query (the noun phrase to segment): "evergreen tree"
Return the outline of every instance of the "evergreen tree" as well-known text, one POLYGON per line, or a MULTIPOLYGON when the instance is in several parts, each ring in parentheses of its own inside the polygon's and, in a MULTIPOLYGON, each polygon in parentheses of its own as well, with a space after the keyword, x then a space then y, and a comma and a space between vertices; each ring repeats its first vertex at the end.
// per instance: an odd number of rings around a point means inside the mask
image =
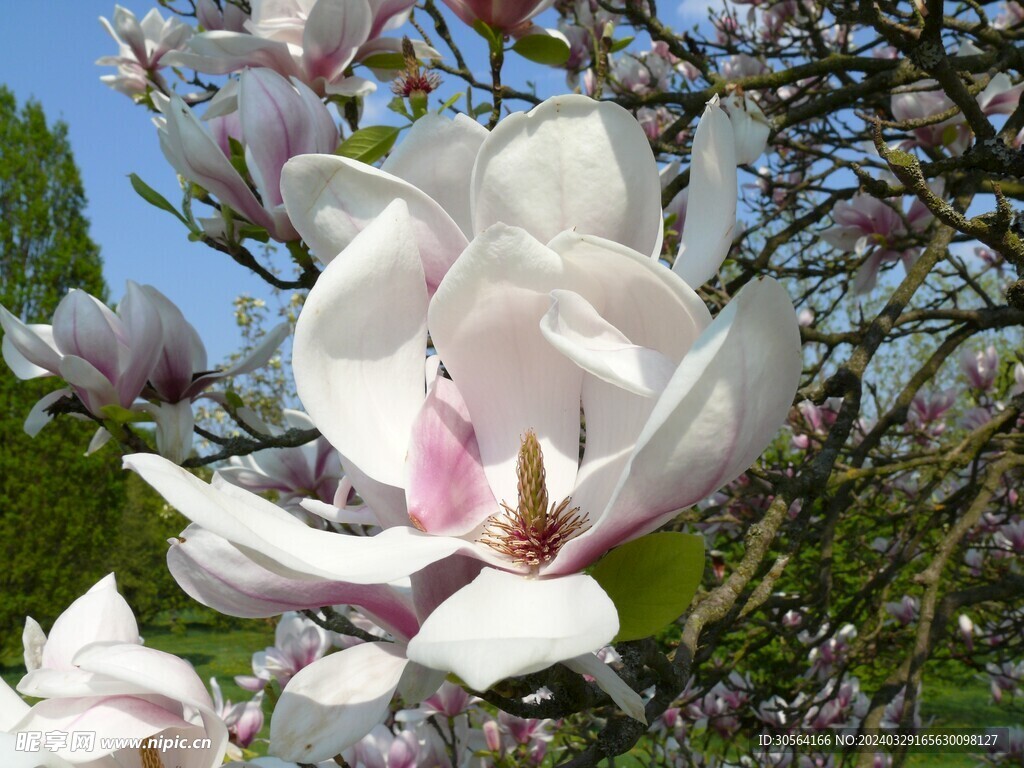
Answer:
MULTIPOLYGON (((37 398, 61 385, 53 378, 22 382, 0 365, 0 647, 10 652, 20 646, 21 624, 28 613, 47 627, 61 610, 107 572, 116 569, 130 601, 134 584, 151 614, 158 603, 153 592, 173 588, 162 562, 165 537, 176 524, 157 518, 152 495, 129 492, 117 451, 109 448, 89 458, 82 456, 96 426, 62 416, 32 439, 22 431, 25 418, 37 398)), ((60 122, 48 126, 41 105, 30 100, 19 110, 14 94, 0 85, 0 303, 27 322, 49 322, 56 305, 72 286, 106 299, 99 247, 89 238, 82 183, 67 138, 67 126, 60 122)))

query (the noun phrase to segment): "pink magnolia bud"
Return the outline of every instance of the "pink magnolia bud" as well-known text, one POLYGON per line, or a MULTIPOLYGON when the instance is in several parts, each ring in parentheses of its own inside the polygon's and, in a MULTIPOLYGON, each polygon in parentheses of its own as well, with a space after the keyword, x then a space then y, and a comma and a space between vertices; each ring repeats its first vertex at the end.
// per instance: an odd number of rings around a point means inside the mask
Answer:
POLYGON ((466 24, 471 26, 479 19, 495 30, 506 33, 511 32, 551 6, 554 0, 504 0, 497 2, 490 0, 444 0, 445 4, 466 24))

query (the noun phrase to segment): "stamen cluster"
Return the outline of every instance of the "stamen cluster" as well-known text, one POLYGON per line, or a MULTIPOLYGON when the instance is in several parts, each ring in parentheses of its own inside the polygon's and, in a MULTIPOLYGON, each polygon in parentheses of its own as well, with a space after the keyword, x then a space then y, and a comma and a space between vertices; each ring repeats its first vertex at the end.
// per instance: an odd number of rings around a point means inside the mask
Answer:
POLYGON ((588 515, 580 513, 579 507, 570 507, 571 497, 549 505, 542 450, 533 430, 529 430, 523 438, 517 461, 518 493, 518 506, 514 509, 503 501, 501 505, 504 511, 488 519, 480 541, 511 559, 515 564, 528 566, 535 571, 543 564, 552 560, 564 544, 579 534, 588 523, 588 515))

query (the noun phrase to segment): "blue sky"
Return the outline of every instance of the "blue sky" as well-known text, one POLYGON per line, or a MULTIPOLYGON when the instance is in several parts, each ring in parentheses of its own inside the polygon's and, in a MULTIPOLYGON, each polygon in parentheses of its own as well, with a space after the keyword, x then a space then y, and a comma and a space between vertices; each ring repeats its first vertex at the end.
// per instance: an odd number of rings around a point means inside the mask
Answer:
MULTIPOLYGON (((162 157, 149 113, 101 83, 98 78, 114 69, 94 66, 96 58, 116 53, 116 45, 98 21, 100 15, 112 17, 115 4, 109 0, 50 0, 46 2, 8 3, 0 30, 0 81, 12 89, 20 103, 31 97, 41 102, 49 120, 64 119, 87 194, 92 237, 101 247, 111 298, 120 299, 127 279, 156 286, 180 306, 206 343, 212 363, 236 349, 238 337, 232 313, 232 299, 242 293, 261 296, 268 294, 263 283, 224 256, 200 244, 188 242, 184 227, 169 215, 147 205, 133 191, 126 177, 133 171, 175 203, 180 199, 174 172, 162 157)), ((566 91, 562 72, 531 66, 528 70, 510 59, 506 81, 520 83, 527 77, 535 81, 543 95, 566 91)), ((472 63, 485 67, 484 43, 453 19, 452 27, 465 43, 464 49, 472 63)), ((687 0, 680 6, 677 21, 691 24, 703 15, 704 0, 687 0)), ((367 110, 368 119, 380 115, 389 95, 385 83, 367 110)), ((141 18, 156 2, 122 0, 122 4, 141 18)), ((541 21, 553 24, 553 17, 541 21)))

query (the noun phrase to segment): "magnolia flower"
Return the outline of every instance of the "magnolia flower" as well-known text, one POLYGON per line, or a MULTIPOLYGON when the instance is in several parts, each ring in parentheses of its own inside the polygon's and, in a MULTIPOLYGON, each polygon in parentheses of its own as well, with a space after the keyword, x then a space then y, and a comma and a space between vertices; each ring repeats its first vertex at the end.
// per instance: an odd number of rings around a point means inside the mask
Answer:
POLYGON ((221 764, 226 749, 227 731, 201 681, 188 663, 172 655, 142 646, 134 616, 124 599, 118 594, 112 573, 96 584, 56 619, 48 638, 36 622, 29 617, 25 630, 25 659, 28 673, 17 686, 21 693, 41 700, 30 708, 25 707, 17 721, 5 724, 9 732, 95 731, 96 738, 90 748, 69 741, 54 747, 52 753, 68 763, 110 768, 127 764, 176 765, 186 768, 212 768, 221 764), (176 747, 161 749, 145 746, 140 749, 114 749, 106 743, 109 738, 179 738, 189 747, 198 739, 211 739, 211 749, 176 747))
POLYGON ((223 30, 234 32, 243 32, 249 17, 238 5, 229 1, 223 2, 219 5, 215 0, 198 0, 195 10, 197 20, 206 31, 223 30))
MULTIPOLYGON (((396 38, 380 38, 381 33, 398 28, 405 23, 414 4, 413 0, 251 0, 251 19, 244 22, 246 33, 219 29, 196 35, 189 41, 188 49, 168 57, 168 62, 211 74, 225 74, 251 67, 271 68, 286 78, 294 78, 304 83, 318 95, 360 96, 375 91, 375 86, 364 78, 352 75, 352 65, 371 59, 377 53, 401 53, 401 41, 396 38)), ((420 55, 438 55, 431 49, 420 45, 420 55)))
POLYGON ((149 291, 129 280, 125 296, 114 313, 98 299, 83 291, 73 289, 62 299, 54 313, 52 325, 26 324, 0 306, 0 324, 4 328, 3 357, 14 374, 23 380, 55 375, 63 378, 72 388, 59 389, 43 397, 32 409, 25 423, 25 431, 34 437, 51 419, 46 409, 62 397, 76 395, 88 411, 101 419, 109 407, 130 408, 141 392, 158 361, 163 330, 149 291))
MULTIPOLYGON (((277 503, 308 523, 323 526, 324 519, 303 509, 300 503, 308 497, 346 509, 352 485, 344 476, 338 454, 325 438, 320 437, 299 447, 265 449, 243 457, 230 457, 229 466, 220 468, 219 473, 225 480, 258 493, 271 491, 277 494, 277 503)), ((313 427, 312 421, 301 412, 285 408, 284 413, 285 424, 292 429, 308 430, 313 427)))
POLYGON ((960 365, 971 387, 983 391, 989 391, 993 386, 998 373, 999 361, 998 353, 993 345, 982 350, 965 348, 960 352, 960 365))
POLYGON ((445 4, 464 22, 471 27, 477 20, 482 21, 496 31, 510 33, 527 24, 528 21, 553 5, 554 0, 502 0, 498 2, 491 0, 444 0, 445 4))
MULTIPOLYGON (((243 71, 233 97, 220 100, 220 110, 236 105, 238 112, 211 120, 211 130, 204 127, 189 107, 177 96, 155 99, 164 117, 155 119, 164 156, 180 175, 204 188, 236 214, 267 230, 271 237, 280 241, 295 240, 297 236, 284 210, 280 190, 281 169, 289 158, 303 153, 334 152, 340 135, 332 117, 318 97, 295 77, 290 82, 269 68, 243 71), (244 149, 244 159, 252 184, 232 164, 229 137, 238 141, 244 149)), ((227 239, 226 222, 220 218, 204 223, 208 234, 222 240, 227 239)))
POLYGON ((917 259, 917 249, 898 250, 900 240, 908 235, 907 223, 910 227, 909 233, 923 232, 933 219, 933 214, 915 197, 904 219, 899 211, 885 202, 867 194, 857 194, 849 201, 839 201, 832 210, 833 226, 820 233, 821 239, 839 250, 856 253, 865 258, 854 280, 854 291, 860 295, 869 291, 876 285, 879 271, 883 263, 900 260, 907 269, 917 259))
POLYGON ((140 23, 131 11, 117 4, 112 25, 104 16, 99 20, 119 46, 119 55, 102 57, 96 61, 97 65, 118 67, 118 74, 102 76, 100 80, 115 89, 130 96, 145 94, 152 82, 163 88, 164 82, 158 71, 169 64, 161 61, 166 55, 183 47, 194 32, 192 28, 173 15, 165 20, 155 8, 150 10, 140 23))
MULTIPOLYGON (((261 565, 286 574, 383 585, 412 573, 419 623, 404 649, 369 643, 334 654, 297 674, 290 721, 308 726, 288 725, 288 757, 315 758, 330 746, 325 712, 351 703, 355 684, 338 687, 345 674, 374 675, 372 703, 364 690, 361 719, 382 710, 409 664, 456 673, 472 687, 483 690, 505 677, 539 671, 558 661, 592 676, 638 719, 644 717, 638 696, 592 653, 613 639, 620 625, 614 603, 584 569, 619 543, 650 533, 745 470, 783 424, 801 369, 796 313, 784 291, 771 279, 748 285, 715 320, 686 281, 656 261, 661 229, 658 171, 640 126, 619 106, 563 96, 503 122, 479 144, 468 195, 451 197, 458 217, 471 226, 472 242, 440 205, 411 184, 333 157, 298 157, 283 173, 283 194, 297 227, 318 255, 345 250, 329 262, 301 313, 293 356, 299 395, 314 422, 339 451, 353 483, 385 528, 378 536, 346 536, 308 529, 238 489, 210 486, 154 456, 133 456, 125 461, 195 522, 242 549, 259 552, 261 565), (580 459, 580 408, 586 416, 586 443, 580 459), (438 356, 423 363, 428 331, 438 356)), ((695 139, 693 178, 720 178, 735 200, 735 169, 727 118, 712 103, 695 139), (728 152, 725 163, 714 154, 720 145, 728 152), (709 135, 724 120, 725 135, 709 135)), ((714 244, 691 259, 705 272, 715 272, 728 244, 717 215, 705 226, 687 224, 683 242, 714 244)), ((424 131, 452 131, 464 144, 438 143, 435 155, 472 151, 473 128, 436 122, 424 131)), ((443 159, 405 155, 405 166, 421 172, 443 159)), ((709 181, 706 197, 720 199, 723 191, 709 181)), ((442 182, 424 173, 423 185, 442 182)))

